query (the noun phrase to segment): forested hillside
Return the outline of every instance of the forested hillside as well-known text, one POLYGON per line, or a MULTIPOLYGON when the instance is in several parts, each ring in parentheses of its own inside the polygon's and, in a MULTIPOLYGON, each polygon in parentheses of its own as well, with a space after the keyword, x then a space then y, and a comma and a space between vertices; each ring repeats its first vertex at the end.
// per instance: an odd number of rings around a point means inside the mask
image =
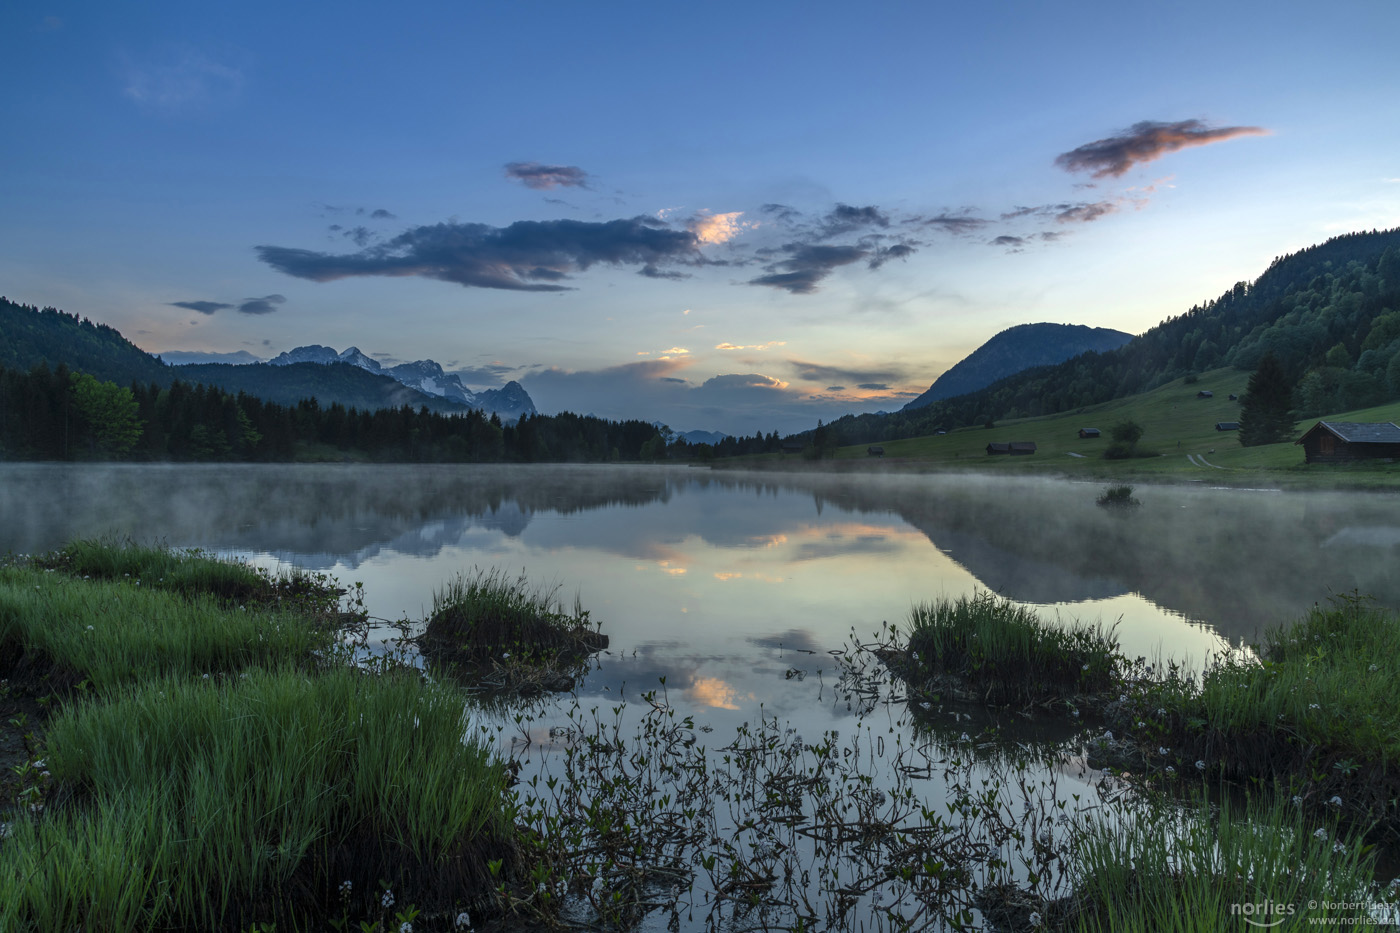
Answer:
POLYGON ((1056 364, 1091 350, 1101 352, 1118 348, 1132 339, 1132 335, 1113 329, 1051 323, 1020 324, 1001 331, 945 372, 921 395, 903 406, 904 410, 921 408, 935 401, 951 398, 981 389, 996 381, 1036 366, 1056 364))
POLYGON ((1219 298, 1167 320, 1116 350, 1082 355, 1058 365, 1027 370, 973 393, 935 402, 923 408, 883 415, 846 416, 828 426, 847 444, 926 435, 947 428, 1070 410, 1145 391, 1180 377, 1224 364, 1251 371, 1268 350, 1276 354, 1294 387, 1294 407, 1300 416, 1367 406, 1400 397, 1400 229, 1338 236, 1320 245, 1276 259, 1254 283, 1240 283, 1219 298))
POLYGON ((67 369, 41 364, 28 372, 0 369, 0 460, 86 460, 282 462, 304 459, 348 459, 399 462, 649 461, 666 455, 667 445, 655 426, 643 421, 614 422, 566 413, 553 416, 525 416, 512 426, 474 410, 451 416, 408 406, 370 411, 306 400, 289 407, 244 393, 232 394, 219 388, 180 381, 122 386, 67 369))
POLYGON ((334 403, 368 410, 406 405, 442 412, 462 412, 465 406, 409 388, 387 376, 378 375, 347 364, 290 366, 205 364, 171 367, 134 345, 115 329, 51 308, 39 309, 0 298, 0 366, 24 372, 41 363, 52 369, 60 364, 103 380, 123 384, 135 382, 168 386, 178 379, 218 386, 232 393, 245 392, 290 406, 313 396, 324 406, 334 403))

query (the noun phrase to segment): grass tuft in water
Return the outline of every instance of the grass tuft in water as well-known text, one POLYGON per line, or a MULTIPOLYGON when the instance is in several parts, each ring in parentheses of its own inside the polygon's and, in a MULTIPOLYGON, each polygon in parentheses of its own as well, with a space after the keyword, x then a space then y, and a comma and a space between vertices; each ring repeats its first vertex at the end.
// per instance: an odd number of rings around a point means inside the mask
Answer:
POLYGON ((986 592, 971 596, 916 605, 911 612, 909 633, 905 647, 881 655, 915 688, 935 692, 948 692, 998 705, 1046 705, 1104 695, 1116 688, 1121 658, 1110 630, 1079 624, 1064 627, 1045 624, 1030 610, 986 592))
POLYGON ((558 596, 558 587, 535 586, 523 575, 513 579, 498 569, 477 570, 471 575, 460 575, 434 595, 433 611, 419 644, 431 660, 479 669, 483 667, 550 667, 575 665, 608 645, 608 638, 590 624, 588 612, 576 601, 572 610, 567 610, 558 596))
POLYGON ((1115 485, 1105 490, 1096 501, 1099 506, 1113 508, 1124 509, 1133 508, 1141 505, 1140 501, 1133 496, 1134 487, 1130 485, 1115 485))

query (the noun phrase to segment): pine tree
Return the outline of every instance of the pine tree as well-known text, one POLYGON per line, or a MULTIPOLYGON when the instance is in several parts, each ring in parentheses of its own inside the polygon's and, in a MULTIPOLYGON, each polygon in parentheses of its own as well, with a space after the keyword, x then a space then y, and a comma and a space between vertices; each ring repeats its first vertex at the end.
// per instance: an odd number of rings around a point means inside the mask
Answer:
POLYGON ((1239 441, 1244 446, 1253 446, 1280 442, 1289 438, 1294 430, 1294 414, 1292 410, 1292 387, 1282 365, 1272 352, 1268 352, 1260 360, 1257 368, 1250 378, 1246 393, 1241 400, 1239 441))

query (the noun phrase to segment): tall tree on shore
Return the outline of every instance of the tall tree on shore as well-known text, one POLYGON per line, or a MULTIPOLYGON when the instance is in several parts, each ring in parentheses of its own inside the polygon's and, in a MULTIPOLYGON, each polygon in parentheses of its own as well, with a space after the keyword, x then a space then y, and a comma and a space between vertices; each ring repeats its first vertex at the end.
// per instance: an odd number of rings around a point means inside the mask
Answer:
POLYGON ((1257 368, 1250 378, 1246 392, 1241 401, 1239 440, 1244 447, 1280 442, 1289 438, 1294 430, 1294 413, 1292 409, 1292 386, 1282 365, 1271 351, 1261 357, 1257 368))

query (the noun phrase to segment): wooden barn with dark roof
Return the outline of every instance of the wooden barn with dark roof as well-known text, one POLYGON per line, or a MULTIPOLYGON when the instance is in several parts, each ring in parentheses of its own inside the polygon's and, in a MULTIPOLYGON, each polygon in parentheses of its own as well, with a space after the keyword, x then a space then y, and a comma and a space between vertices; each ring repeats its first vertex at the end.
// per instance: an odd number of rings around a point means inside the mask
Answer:
POLYGON ((1400 426, 1390 422, 1372 423, 1338 422, 1320 421, 1294 443, 1304 446, 1306 463, 1345 462, 1366 459, 1400 458, 1400 426))

